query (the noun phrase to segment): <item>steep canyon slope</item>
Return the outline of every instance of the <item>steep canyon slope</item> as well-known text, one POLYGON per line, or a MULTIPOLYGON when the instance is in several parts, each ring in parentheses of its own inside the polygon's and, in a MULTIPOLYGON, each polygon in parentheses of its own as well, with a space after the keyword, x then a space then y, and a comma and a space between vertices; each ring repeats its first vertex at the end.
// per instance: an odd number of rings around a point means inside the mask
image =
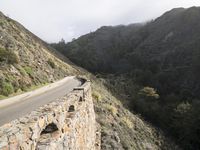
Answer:
POLYGON ((143 115, 146 120, 150 121, 157 126, 163 129, 165 133, 170 134, 184 149, 200 149, 199 132, 200 92, 200 82, 199 78, 200 62, 200 7, 192 7, 187 9, 183 8, 175 8, 165 13, 156 19, 146 23, 137 24, 133 24, 126 26, 106 26, 102 27, 96 31, 82 36, 66 44, 62 41, 56 44, 51 45, 75 63, 96 74, 97 77, 104 78, 106 87, 108 87, 113 94, 123 100, 123 104, 128 106, 130 110, 135 111, 143 115))

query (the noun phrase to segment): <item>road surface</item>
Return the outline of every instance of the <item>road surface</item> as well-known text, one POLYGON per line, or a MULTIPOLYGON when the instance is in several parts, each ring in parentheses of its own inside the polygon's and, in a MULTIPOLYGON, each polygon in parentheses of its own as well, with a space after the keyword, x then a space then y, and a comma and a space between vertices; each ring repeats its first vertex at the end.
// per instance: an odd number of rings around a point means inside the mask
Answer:
POLYGON ((23 116, 38 108, 39 107, 49 103, 56 100, 56 99, 60 98, 68 93, 73 90, 74 87, 77 87, 81 85, 81 81, 80 81, 74 77, 69 77, 57 82, 42 88, 35 90, 36 91, 26 93, 6 100, 0 101, 0 126, 4 125, 4 124, 9 122, 13 120, 23 116), (15 102, 13 104, 13 100, 17 102, 15 102))

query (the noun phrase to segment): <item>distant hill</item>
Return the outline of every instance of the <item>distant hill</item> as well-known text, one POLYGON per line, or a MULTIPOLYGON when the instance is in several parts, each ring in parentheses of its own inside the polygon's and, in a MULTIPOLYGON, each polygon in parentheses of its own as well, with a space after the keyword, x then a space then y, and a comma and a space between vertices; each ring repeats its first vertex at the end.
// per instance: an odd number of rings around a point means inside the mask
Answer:
MULTIPOLYGON (((176 71, 177 75, 172 79, 168 79, 171 81, 176 80, 180 89, 188 83, 188 88, 194 92, 190 94, 200 97, 199 90, 200 82, 196 82, 199 76, 200 48, 200 8, 196 7, 193 7, 188 9, 180 8, 174 9, 164 14, 160 17, 152 21, 145 24, 134 24, 126 26, 103 27, 92 33, 83 36, 69 43, 52 44, 52 46, 62 53, 75 63, 95 73, 101 72, 102 73, 130 73, 135 74, 141 71, 147 71, 155 77, 162 78, 162 73, 169 74, 176 71)), ((149 84, 161 89, 160 87, 160 83, 156 83, 153 78, 148 81, 141 79, 142 85, 149 84)), ((166 89, 162 90, 166 92, 166 89)))
POLYGON ((133 44, 137 45, 137 44, 141 39, 142 37, 137 35, 137 33, 142 26, 141 24, 133 24, 128 26, 124 26, 122 25, 113 27, 111 26, 106 26, 102 27, 95 32, 82 36, 76 40, 72 42, 65 45, 62 41, 58 44, 52 44, 53 47, 57 49, 65 55, 69 57, 72 61, 84 67, 93 72, 98 71, 104 72, 108 72, 112 70, 115 66, 119 65, 118 61, 123 59, 126 53, 130 52, 131 47, 133 47, 133 44), (134 38, 138 40, 133 43, 132 43, 130 38, 134 39, 134 38), (77 57, 79 55, 82 57, 77 57))
MULTIPOLYGON (((193 46, 195 45, 195 50, 198 46, 199 31, 199 27, 200 21, 199 22, 200 12, 199 14, 200 9, 198 7, 194 7, 189 9, 180 8, 171 10, 172 11, 167 12, 157 19, 152 21, 145 24, 134 24, 126 26, 113 26, 115 27, 108 26, 102 27, 96 31, 92 33, 82 36, 76 40, 67 44, 61 49, 58 50, 67 56, 76 63, 83 66, 89 70, 93 71, 110 72, 116 72, 125 71, 124 66, 126 65, 130 67, 134 65, 132 59, 135 55, 139 55, 142 57, 151 56, 149 58, 157 60, 164 59, 168 59, 170 53, 182 53, 184 50, 184 54, 190 53, 190 55, 194 55, 193 51, 195 51, 193 46), (126 59, 130 59, 128 63, 126 59), (81 55, 81 58, 76 56, 81 55), (187 51, 192 48, 193 50, 187 51)), ((179 64, 185 63, 185 60, 180 60, 179 64)), ((161 67, 163 68, 167 68, 168 63, 161 67)), ((172 62, 177 65, 177 62, 172 62)), ((56 47, 59 45, 55 45, 55 49, 56 47)))
POLYGON ((62 53, 75 63, 89 70, 96 74, 104 74, 104 77, 111 83, 107 85, 113 88, 119 85, 112 93, 119 95, 129 95, 128 99, 130 108, 140 113, 161 128, 172 135, 183 148, 188 149, 200 149, 199 133, 200 129, 199 127, 200 97, 200 40, 200 7, 192 7, 187 9, 181 8, 172 9, 156 19, 146 23, 140 24, 134 24, 126 26, 108 26, 102 27, 96 31, 83 36, 66 44, 62 42, 51 45, 56 49, 62 53), (149 95, 155 95, 156 92, 152 89, 156 89, 159 95, 159 100, 150 100, 149 95), (147 93, 147 99, 141 96, 141 92, 147 93), (107 75, 114 74, 114 76, 107 75))

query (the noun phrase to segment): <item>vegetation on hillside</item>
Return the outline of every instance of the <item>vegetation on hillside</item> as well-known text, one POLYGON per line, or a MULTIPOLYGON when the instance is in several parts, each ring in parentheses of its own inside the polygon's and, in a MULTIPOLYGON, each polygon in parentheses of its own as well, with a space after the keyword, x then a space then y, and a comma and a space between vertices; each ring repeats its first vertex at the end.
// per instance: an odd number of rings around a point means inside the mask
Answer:
MULTIPOLYGON (((128 101, 123 102, 132 110, 136 111, 144 116, 148 120, 164 130, 168 134, 169 134, 185 149, 200 149, 200 91, 200 82, 199 78, 200 72, 200 27, 200 8, 193 7, 188 9, 178 8, 165 13, 160 17, 152 21, 145 24, 135 24, 127 26, 103 27, 92 33, 83 36, 67 44, 63 41, 57 44, 51 44, 75 63, 89 70, 96 74, 103 74, 107 80, 106 86, 111 88, 114 95, 122 97, 128 101), (115 74, 115 76, 110 76, 107 74, 115 74)), ((110 108, 111 112, 114 109, 110 108)))
POLYGON ((31 88, 40 86, 54 81, 62 78, 67 75, 75 73, 77 71, 73 67, 65 63, 56 57, 52 52, 48 45, 27 30, 21 25, 15 21, 5 16, 0 12, 0 72, 0 99, 6 98, 6 97, 10 96, 27 91, 31 88))
MULTIPOLYGON (((102 150, 111 150, 115 149, 126 150, 142 150, 146 149, 161 150, 180 150, 180 148, 176 145, 159 130, 146 122, 139 116, 133 113, 126 108, 124 106, 120 98, 124 99, 124 97, 119 97, 115 94, 111 92, 114 89, 116 89, 116 87, 107 86, 109 80, 101 78, 97 79, 92 76, 90 78, 92 81, 92 89, 93 95, 92 93, 95 109, 96 115, 96 119, 100 126, 101 134, 101 146, 102 150)), ((158 97, 153 91, 153 96, 158 97)), ((152 91, 150 88, 150 94, 152 91)))
POLYGON ((19 63, 19 59, 17 55, 13 52, 12 51, 1 48, 0 49, 0 63, 11 64, 15 64, 19 63))

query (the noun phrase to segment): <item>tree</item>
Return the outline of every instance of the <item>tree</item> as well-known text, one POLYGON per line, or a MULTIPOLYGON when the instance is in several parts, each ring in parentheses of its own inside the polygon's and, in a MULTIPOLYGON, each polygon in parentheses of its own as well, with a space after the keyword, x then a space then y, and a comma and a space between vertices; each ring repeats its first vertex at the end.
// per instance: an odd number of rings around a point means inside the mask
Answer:
POLYGON ((152 98, 150 99, 154 98, 152 99, 158 99, 159 98, 159 94, 157 94, 156 90, 154 88, 150 87, 145 87, 139 91, 139 95, 140 95, 146 99, 152 98))

